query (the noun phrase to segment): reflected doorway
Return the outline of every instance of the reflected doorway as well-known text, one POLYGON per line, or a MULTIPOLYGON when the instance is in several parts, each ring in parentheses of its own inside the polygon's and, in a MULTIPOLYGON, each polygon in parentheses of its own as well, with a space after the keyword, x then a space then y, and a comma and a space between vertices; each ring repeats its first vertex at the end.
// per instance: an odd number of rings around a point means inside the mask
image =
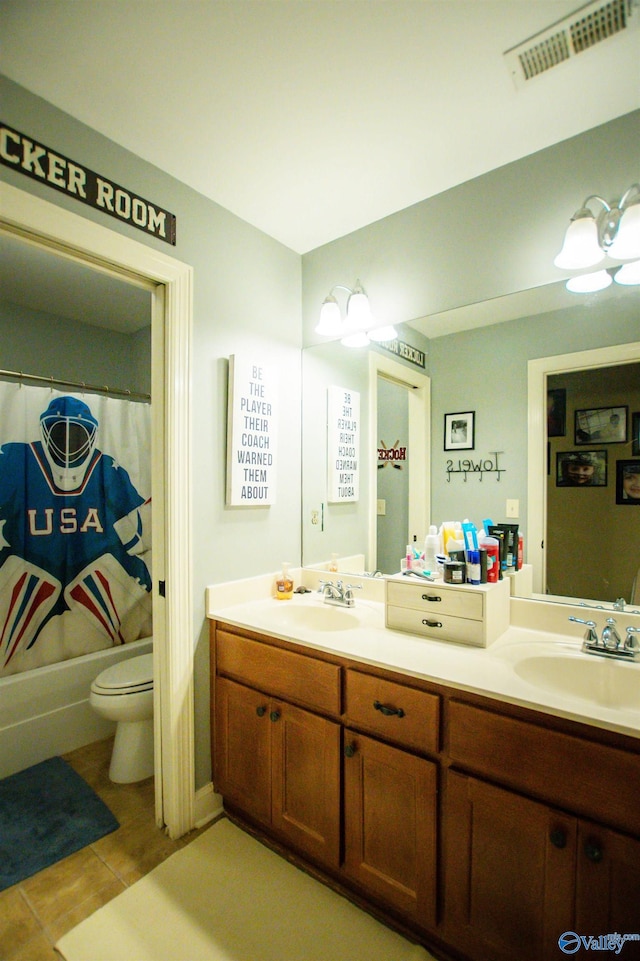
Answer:
POLYGON ((408 387, 378 375, 377 382, 378 416, 377 511, 377 569, 384 574, 392 574, 400 570, 400 562, 411 534, 409 530, 409 485, 408 440, 409 420, 408 387))

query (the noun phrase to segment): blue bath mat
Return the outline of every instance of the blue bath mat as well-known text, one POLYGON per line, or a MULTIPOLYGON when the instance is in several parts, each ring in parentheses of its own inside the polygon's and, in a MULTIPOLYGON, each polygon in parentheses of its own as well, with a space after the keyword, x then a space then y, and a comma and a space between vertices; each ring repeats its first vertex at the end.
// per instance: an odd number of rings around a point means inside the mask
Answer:
POLYGON ((0 891, 11 886, 86 846, 118 828, 118 821, 89 785, 61 757, 55 757, 0 780, 0 891))

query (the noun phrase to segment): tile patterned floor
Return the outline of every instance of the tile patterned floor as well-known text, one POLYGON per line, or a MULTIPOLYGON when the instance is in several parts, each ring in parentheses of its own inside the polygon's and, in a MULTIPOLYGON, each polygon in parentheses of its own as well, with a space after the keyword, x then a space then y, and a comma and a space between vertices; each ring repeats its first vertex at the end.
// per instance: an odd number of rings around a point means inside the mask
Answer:
POLYGON ((120 827, 114 832, 52 866, 0 893, 0 961, 61 961, 52 946, 62 935, 197 836, 198 831, 176 841, 171 840, 155 826, 153 777, 131 785, 115 785, 108 779, 108 770, 112 746, 112 738, 79 749, 63 756, 105 802, 119 821, 120 827))

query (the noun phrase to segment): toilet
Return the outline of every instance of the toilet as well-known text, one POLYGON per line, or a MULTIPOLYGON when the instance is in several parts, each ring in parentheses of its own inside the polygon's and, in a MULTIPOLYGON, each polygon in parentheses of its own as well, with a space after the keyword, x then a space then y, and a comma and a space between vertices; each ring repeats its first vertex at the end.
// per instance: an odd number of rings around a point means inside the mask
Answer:
POLYGON ((117 783, 131 783, 150 777, 154 772, 153 691, 153 654, 149 653, 123 660, 100 673, 91 685, 89 702, 93 709, 101 716, 117 723, 115 738, 109 773, 110 780, 117 783))

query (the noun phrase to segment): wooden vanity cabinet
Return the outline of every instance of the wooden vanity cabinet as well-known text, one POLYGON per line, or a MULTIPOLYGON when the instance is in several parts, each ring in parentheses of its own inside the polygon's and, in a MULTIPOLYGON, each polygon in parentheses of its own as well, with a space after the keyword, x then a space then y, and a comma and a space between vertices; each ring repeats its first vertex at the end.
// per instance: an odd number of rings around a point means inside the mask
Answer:
POLYGON ((401 683, 347 668, 345 686, 347 727, 344 740, 344 796, 345 873, 375 898, 422 927, 434 926, 436 919, 438 769, 435 762, 411 752, 436 752, 439 739, 439 696, 401 683))
MULTIPOLYGON (((475 961, 550 961, 561 956, 557 939, 568 930, 585 936, 640 932, 640 808, 638 801, 640 782, 640 755, 604 744, 451 698, 449 705, 449 759, 457 765, 448 771, 443 809, 445 938, 475 961), (608 826, 585 816, 585 812, 609 821, 608 826)), ((640 959, 640 942, 625 944, 623 957, 640 959)))
MULTIPOLYGON (((282 665, 298 668, 302 675, 311 670, 313 659, 293 654, 299 661, 289 659, 290 653, 240 636, 218 631, 217 657, 221 667, 248 675, 252 681, 256 668, 262 672, 262 691, 217 673, 214 681, 215 721, 213 735, 214 781, 217 789, 229 803, 300 851, 331 868, 338 868, 340 858, 341 727, 338 722, 272 696, 272 689, 298 688, 301 674, 294 674, 289 681, 280 672, 282 665), (235 662, 238 647, 250 658, 244 668, 235 662)), ((340 696, 340 670, 320 662, 318 683, 303 694, 306 700, 323 702, 340 696), (327 690, 320 682, 332 675, 337 688, 327 690)))
MULTIPOLYGON (((301 857, 305 857, 342 888, 416 934, 432 951, 468 961, 554 961, 563 956, 557 940, 566 930, 587 936, 640 933, 640 741, 490 699, 222 625, 212 624, 213 760, 215 786, 227 804, 301 857)), ((620 957, 640 960, 640 941, 625 943, 620 957)))

